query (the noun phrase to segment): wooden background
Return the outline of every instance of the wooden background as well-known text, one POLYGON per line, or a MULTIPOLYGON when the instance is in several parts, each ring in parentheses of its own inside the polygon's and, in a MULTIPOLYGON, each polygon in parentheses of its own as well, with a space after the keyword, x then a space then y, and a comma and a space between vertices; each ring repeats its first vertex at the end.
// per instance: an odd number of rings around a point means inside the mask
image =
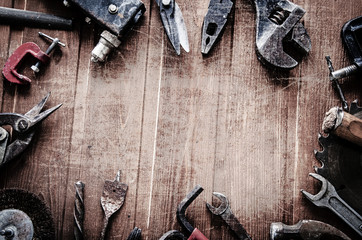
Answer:
MULTIPOLYGON (((237 0, 223 38, 209 56, 204 57, 200 54, 202 21, 208 6, 209 0, 178 0, 188 31, 191 51, 177 56, 165 34, 155 1, 145 1, 147 11, 127 39, 123 40, 118 52, 111 55, 106 64, 90 63, 90 53, 98 40, 100 31, 97 26, 85 24, 79 11, 65 8, 60 1, 30 0, 0 0, 1 6, 38 11, 76 18, 74 31, 60 31, 0 26, 0 60, 2 65, 16 48, 23 43, 33 41, 45 50, 50 45, 36 34, 40 30, 65 42, 67 47, 53 52, 50 64, 38 76, 30 75, 34 80, 28 87, 2 83, 1 112, 25 113, 50 91, 52 92, 47 108, 63 103, 62 107, 43 122, 31 146, 21 158, 0 171, 0 188, 22 188, 42 196, 51 209, 55 221, 57 239, 73 239, 73 227, 74 183, 79 180, 85 182, 85 235, 86 239, 98 239, 101 230, 103 213, 99 203, 105 179, 115 179, 117 169, 122 170, 121 181, 129 185, 126 201, 121 210, 112 217, 109 239, 125 239, 136 225, 142 229, 143 239, 157 239, 165 232, 172 229, 182 230, 176 219, 176 206, 196 184, 200 184, 205 190, 186 211, 189 221, 211 239, 235 239, 219 218, 210 216, 204 202, 212 202, 212 191, 222 192, 229 198, 232 210, 254 239, 268 239, 270 223, 281 221, 291 225, 302 219, 323 220, 345 231, 354 239, 358 238, 344 223, 327 210, 319 209, 303 198, 300 189, 317 192, 319 188, 318 182, 307 176, 318 163, 312 151, 319 148, 317 137, 325 113, 330 107, 341 104, 329 81, 325 55, 331 55, 336 68, 346 66, 350 61, 341 43, 340 30, 345 22, 362 14, 362 0, 293 0, 307 11, 303 19, 312 41, 312 50, 297 68, 289 72, 275 72, 262 66, 255 55, 255 12, 249 0, 237 0)), ((348 100, 362 99, 362 84, 357 77, 351 77, 342 84, 348 100)))

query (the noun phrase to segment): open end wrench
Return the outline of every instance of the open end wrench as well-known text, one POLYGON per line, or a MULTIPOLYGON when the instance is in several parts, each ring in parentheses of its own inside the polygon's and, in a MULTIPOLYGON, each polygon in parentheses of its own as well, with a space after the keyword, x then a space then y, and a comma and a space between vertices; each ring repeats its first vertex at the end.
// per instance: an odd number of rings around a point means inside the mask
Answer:
POLYGON ((213 195, 218 198, 221 202, 220 206, 216 208, 208 203, 206 203, 207 207, 210 211, 212 214, 220 216, 235 234, 238 238, 238 239, 245 240, 251 240, 251 238, 242 225, 235 216, 232 212, 230 207, 229 202, 225 195, 222 194, 214 191, 213 195))
POLYGON ((332 211, 346 223, 362 237, 362 217, 342 199, 340 197, 337 193, 333 185, 323 177, 321 175, 314 173, 310 173, 309 175, 318 180, 322 182, 322 186, 320 192, 315 195, 310 194, 304 190, 301 190, 302 194, 315 205, 319 207, 329 208, 332 211))

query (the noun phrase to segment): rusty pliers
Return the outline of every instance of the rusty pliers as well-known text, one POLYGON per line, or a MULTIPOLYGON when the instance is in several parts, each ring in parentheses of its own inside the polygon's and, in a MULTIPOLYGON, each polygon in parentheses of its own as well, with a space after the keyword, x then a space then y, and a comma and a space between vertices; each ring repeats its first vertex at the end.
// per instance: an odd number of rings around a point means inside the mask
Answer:
POLYGON ((61 106, 63 104, 60 104, 41 113, 41 111, 50 95, 49 92, 40 102, 24 115, 16 113, 0 113, 0 126, 10 125, 16 134, 16 138, 10 143, 10 135, 4 128, 0 127, 0 167, 9 162, 21 154, 29 145, 35 133, 35 127, 61 106))
POLYGON ((218 198, 221 202, 221 204, 217 208, 213 206, 208 203, 206 203, 207 207, 210 211, 213 214, 221 217, 234 233, 237 237, 238 239, 245 240, 251 240, 251 238, 240 222, 238 220, 234 214, 232 213, 229 202, 225 195, 222 194, 214 191, 213 195, 218 198))

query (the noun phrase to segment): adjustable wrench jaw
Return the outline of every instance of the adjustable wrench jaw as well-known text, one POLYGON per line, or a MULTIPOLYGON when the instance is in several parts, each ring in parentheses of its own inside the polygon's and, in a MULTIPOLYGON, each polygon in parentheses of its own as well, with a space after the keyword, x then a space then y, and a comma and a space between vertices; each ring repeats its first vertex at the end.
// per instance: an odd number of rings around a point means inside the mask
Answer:
POLYGON ((256 50, 259 60, 266 65, 275 68, 290 70, 298 65, 298 61, 284 51, 283 43, 290 42, 293 48, 305 54, 309 52, 311 47, 311 41, 303 25, 299 22, 305 13, 305 10, 297 5, 285 0, 254 0, 256 11, 256 50))

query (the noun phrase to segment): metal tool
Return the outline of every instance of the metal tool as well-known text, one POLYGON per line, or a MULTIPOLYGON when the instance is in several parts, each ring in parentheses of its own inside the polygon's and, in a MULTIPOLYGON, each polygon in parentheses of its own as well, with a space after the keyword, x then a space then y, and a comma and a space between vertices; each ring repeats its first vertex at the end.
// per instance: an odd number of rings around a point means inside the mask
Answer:
POLYGON ((177 214, 177 219, 180 225, 187 230, 189 236, 189 240, 195 239, 196 240, 207 240, 207 239, 198 229, 193 227, 188 221, 186 218, 186 214, 185 213, 187 208, 198 196, 203 190, 203 189, 200 185, 196 185, 194 189, 184 198, 178 206, 177 209, 176 216, 177 214))
POLYGON ((189 45, 187 32, 182 13, 177 3, 173 0, 155 0, 160 9, 160 13, 161 19, 167 35, 173 47, 176 51, 177 55, 180 55, 181 51, 180 46, 182 46, 185 51, 189 53, 189 45))
POLYGON ((343 110, 348 112, 348 104, 339 83, 339 79, 353 75, 359 73, 361 73, 362 67, 362 16, 361 16, 346 22, 342 28, 341 34, 342 40, 352 60, 353 64, 344 68, 338 70, 334 70, 330 56, 326 57, 330 73, 329 77, 335 90, 336 90, 339 96, 343 106, 343 110))
POLYGON ((100 1, 96 0, 65 0, 63 5, 67 6, 74 5, 78 7, 85 13, 88 18, 93 20, 105 29, 102 33, 99 41, 97 45, 93 50, 91 54, 92 55, 91 60, 94 62, 104 62, 111 51, 120 45, 120 38, 124 37, 133 27, 139 20, 145 11, 145 5, 139 0, 104 0, 100 1))
POLYGON ((296 51, 306 54, 311 50, 311 41, 303 25, 300 21, 306 11, 297 5, 285 0, 253 0, 256 10, 256 49, 259 60, 264 64, 270 67, 288 70, 298 66, 297 56, 294 55, 296 51), (290 52, 285 52, 283 45, 287 45, 290 49, 290 52))
POLYGON ((18 47, 8 59, 4 66, 2 73, 5 79, 12 83, 21 84, 27 84, 31 83, 31 79, 24 75, 18 72, 18 71, 25 60, 28 56, 31 56, 38 60, 38 62, 30 68, 35 72, 39 72, 39 68, 41 64, 46 64, 49 62, 50 58, 49 54, 55 47, 59 45, 64 47, 66 45, 60 42, 58 38, 53 38, 39 31, 39 36, 45 37, 53 41, 45 53, 42 51, 39 46, 31 42, 25 43, 18 47))
POLYGON ((310 240, 321 240, 325 239, 336 240, 352 240, 348 236, 338 229, 330 225, 323 222, 312 220, 300 220, 297 224, 293 225, 286 225, 280 222, 271 223, 270 230, 270 240, 287 240, 291 239, 310 240))
POLYGON ((301 190, 304 196, 309 200, 315 205, 319 207, 322 207, 330 209, 333 212, 352 228, 362 238, 362 216, 360 215, 343 200, 337 193, 334 186, 322 176, 318 174, 314 173, 310 173, 309 175, 318 180, 322 182, 322 186, 320 192, 315 195, 313 195, 303 190, 301 190))
MULTIPOLYGON (((314 151, 316 159, 320 161, 322 165, 321 167, 315 167, 315 171, 320 175, 326 178, 335 188, 339 196, 345 201, 354 209, 362 215, 362 204, 361 206, 362 198, 362 177, 361 173, 362 169, 361 163, 362 155, 362 149, 357 145, 343 139, 333 134, 330 134, 326 136, 319 134, 318 138, 319 142, 322 147, 322 151, 314 151)), ((357 100, 350 105, 350 114, 362 120, 362 108, 358 106, 357 100)))
POLYGON ((339 80, 332 75, 333 71, 334 73, 334 68, 332 64, 332 60, 331 60, 330 56, 325 56, 330 73, 329 77, 333 87, 337 92, 342 103, 343 110, 347 112, 349 111, 349 108, 348 103, 345 97, 341 87, 339 83, 339 80))
POLYGON ((201 52, 204 54, 208 54, 215 44, 221 37, 224 29, 228 20, 228 16, 232 8, 233 4, 232 0, 210 0, 208 8, 208 12, 204 18, 202 30, 202 39, 201 52))
POLYGON ((343 42, 353 62, 353 64, 344 68, 335 71, 333 70, 330 74, 332 79, 340 79, 357 73, 362 70, 362 45, 361 47, 362 41, 362 16, 353 19, 344 24, 342 28, 341 35, 343 42))
POLYGON ((54 223, 49 209, 43 201, 33 193, 18 189, 6 189, 4 190, 0 190, 0 240, 13 240, 20 239, 24 240, 41 239, 48 240, 55 239, 55 232, 54 223))
POLYGON ((163 235, 159 240, 169 240, 167 239, 173 240, 171 239, 176 240, 174 239, 183 240, 187 240, 187 238, 180 232, 176 230, 171 230, 169 231, 164 234, 163 235))
POLYGON ((49 92, 40 102, 24 115, 15 113, 0 113, 0 126, 9 125, 11 126, 14 132, 16 132, 16 138, 10 143, 9 133, 5 129, 0 127, 0 167, 14 159, 18 156, 27 148, 31 141, 35 133, 35 126, 39 125, 42 121, 59 108, 63 104, 60 104, 54 107, 42 112, 41 111, 50 95, 49 92))
MULTIPOLYGON (((53 38, 41 32, 38 32, 39 36, 44 37, 52 41, 51 45, 48 48, 45 53, 47 55, 48 55, 53 51, 55 47, 60 46, 64 47, 67 46, 63 43, 57 38, 53 38)), ((34 72, 38 73, 40 71, 39 68, 42 62, 40 61, 38 61, 35 65, 31 66, 31 68, 34 72)))
POLYGON ((75 183, 76 193, 75 198, 74 215, 73 213, 75 227, 74 225, 74 235, 76 240, 80 240, 84 239, 83 231, 84 215, 84 189, 85 185, 83 182, 79 181, 75 183))
POLYGON ((21 66, 21 65, 25 60, 28 56, 32 56, 45 64, 49 62, 50 57, 41 50, 39 46, 32 42, 28 42, 23 44, 15 50, 11 56, 8 59, 4 66, 2 73, 5 79, 12 83, 21 84, 29 84, 31 81, 31 79, 24 75, 18 72, 18 70, 21 66))
POLYGON ((137 240, 141 239, 141 234, 142 230, 140 229, 141 228, 135 227, 130 234, 127 239, 128 240, 137 240))
POLYGON ((213 195, 218 198, 221 202, 220 206, 216 208, 208 203, 206 203, 207 207, 212 214, 216 215, 221 217, 224 221, 230 228, 237 237, 238 239, 245 240, 250 240, 252 239, 249 235, 245 229, 236 217, 232 212, 230 207, 229 202, 225 195, 222 194, 214 191, 213 195))
POLYGON ((0 23, 9 25, 22 26, 40 28, 54 29, 69 30, 72 28, 72 20, 66 19, 49 14, 36 12, 17 9, 2 7, 0 7, 0 23))
POLYGON ((103 193, 101 199, 101 205, 105 214, 105 217, 103 223, 103 228, 102 230, 100 239, 104 239, 105 237, 106 232, 109 220, 112 215, 122 207, 125 199, 128 187, 128 185, 120 182, 121 171, 119 170, 117 173, 116 179, 114 181, 106 180, 105 183, 103 193))

